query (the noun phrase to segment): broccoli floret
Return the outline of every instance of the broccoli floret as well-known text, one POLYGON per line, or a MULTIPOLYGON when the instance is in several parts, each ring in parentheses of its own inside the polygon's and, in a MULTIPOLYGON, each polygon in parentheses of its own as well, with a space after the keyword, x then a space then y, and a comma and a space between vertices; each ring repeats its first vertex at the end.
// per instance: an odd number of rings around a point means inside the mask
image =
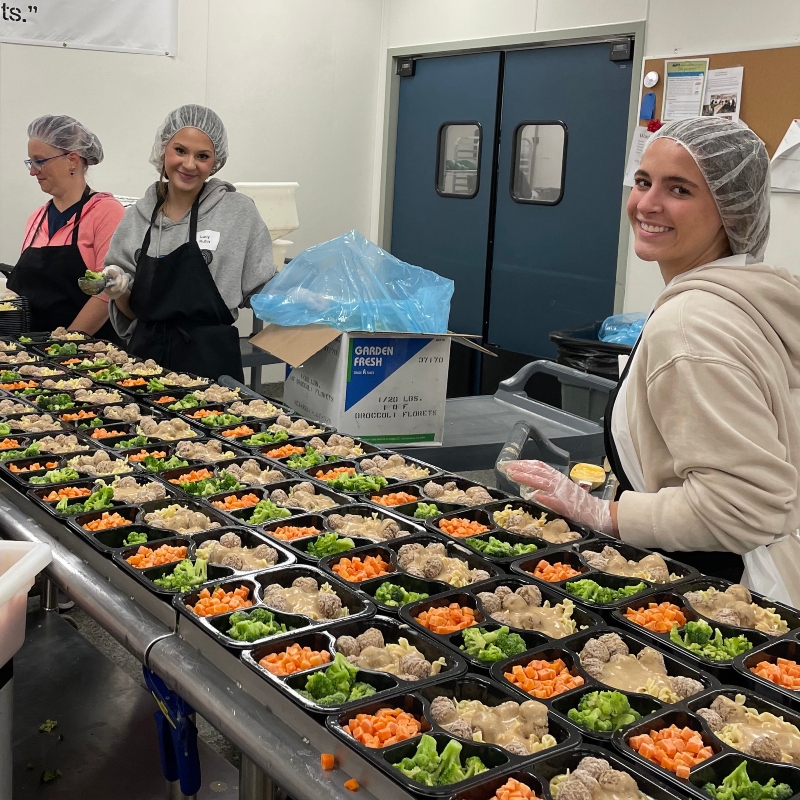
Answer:
POLYGON ((401 586, 384 581, 375 593, 375 598, 379 603, 399 605, 405 602, 406 590, 401 586))
POLYGON ((337 690, 334 684, 326 674, 326 671, 321 671, 313 674, 307 678, 305 690, 315 699, 318 700, 325 698, 335 693, 337 690))
POLYGON ((708 643, 711 639, 713 635, 713 629, 707 622, 700 620, 687 622, 684 630, 687 643, 691 644, 694 643, 702 646, 708 643))
POLYGON ((467 758, 465 762, 464 779, 467 779, 485 771, 488 769, 478 756, 472 756, 467 758))
POLYGON ((317 704, 323 706, 330 706, 341 705, 347 702, 348 698, 346 694, 342 692, 335 692, 317 700, 316 699, 317 704))
POLYGON ((786 784, 776 784, 775 778, 771 778, 764 784, 751 780, 747 772, 747 763, 743 760, 737 768, 724 778, 721 784, 717 786, 711 783, 706 784, 703 788, 706 793, 716 800, 788 800, 793 794, 791 787, 786 784))
POLYGON ((370 696, 376 692, 376 689, 372 686, 364 682, 356 682, 351 689, 348 701, 350 702, 370 696))
POLYGON ((519 634, 515 633, 504 632, 499 634, 495 642, 496 646, 502 651, 505 657, 509 657, 521 654, 527 649, 527 645, 523 639, 519 634))

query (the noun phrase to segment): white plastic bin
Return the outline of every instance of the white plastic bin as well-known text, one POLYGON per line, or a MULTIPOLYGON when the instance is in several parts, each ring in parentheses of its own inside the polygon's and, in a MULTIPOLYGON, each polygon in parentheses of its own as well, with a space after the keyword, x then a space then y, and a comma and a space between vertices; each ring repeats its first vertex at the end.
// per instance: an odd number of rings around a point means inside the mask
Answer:
POLYGON ((52 556, 50 547, 42 543, 32 543, 0 540, 0 666, 5 665, 21 647, 24 641, 27 603, 27 594, 34 582, 36 575, 50 563, 52 556))

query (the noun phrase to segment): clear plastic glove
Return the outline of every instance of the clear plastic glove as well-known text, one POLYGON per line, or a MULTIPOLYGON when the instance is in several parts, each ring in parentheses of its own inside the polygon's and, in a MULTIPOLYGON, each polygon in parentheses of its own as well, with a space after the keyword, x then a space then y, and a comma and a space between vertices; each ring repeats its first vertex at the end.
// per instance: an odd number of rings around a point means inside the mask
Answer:
POLYGON ((104 268, 102 273, 106 281, 104 289, 105 295, 110 299, 117 299, 123 295, 130 287, 132 283, 131 276, 119 266, 115 265, 109 265, 104 268))
POLYGON ((513 481, 534 491, 526 493, 526 498, 542 505, 582 526, 610 535, 615 535, 610 509, 610 502, 596 498, 575 483, 567 476, 541 461, 522 460, 509 462, 505 465, 505 473, 513 481))

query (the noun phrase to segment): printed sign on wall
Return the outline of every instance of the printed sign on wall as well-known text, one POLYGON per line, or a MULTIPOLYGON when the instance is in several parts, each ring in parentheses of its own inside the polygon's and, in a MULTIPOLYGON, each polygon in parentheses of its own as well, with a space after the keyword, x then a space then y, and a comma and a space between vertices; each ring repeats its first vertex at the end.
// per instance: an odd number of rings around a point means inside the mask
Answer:
POLYGON ((0 42, 81 49, 102 50, 172 56, 177 54, 178 0, 36 0, 15 3, 0 2, 0 42))

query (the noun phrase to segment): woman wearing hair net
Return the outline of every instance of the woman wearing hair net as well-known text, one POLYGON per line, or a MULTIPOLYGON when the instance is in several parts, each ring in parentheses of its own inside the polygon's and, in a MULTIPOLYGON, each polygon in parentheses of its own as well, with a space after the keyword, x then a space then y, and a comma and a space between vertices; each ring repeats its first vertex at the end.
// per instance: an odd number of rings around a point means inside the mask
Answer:
POLYGON ((36 210, 28 219, 20 258, 7 283, 8 287, 30 301, 32 329, 50 331, 61 326, 116 340, 116 335, 108 319, 108 300, 103 296, 89 298, 79 289, 78 280, 88 271, 101 272, 113 232, 125 213, 122 206, 110 193, 92 192, 86 181, 87 168, 103 161, 103 149, 97 137, 73 117, 47 115, 34 120, 28 127, 28 158, 25 162, 31 176, 36 178, 42 191, 52 196, 48 203, 36 210))
POLYGON ((785 270, 762 263, 769 234, 769 158, 762 142, 746 126, 720 118, 697 118, 666 124, 648 141, 627 206, 639 258, 658 262, 665 284, 606 411, 606 452, 623 491, 616 502, 600 501, 542 462, 510 462, 508 476, 534 490, 533 498, 575 521, 642 548, 657 548, 712 575, 739 581, 746 565, 745 582, 772 597, 800 605, 800 564, 798 474, 800 463, 800 280, 785 270))
POLYGON ((238 333, 233 324, 238 311, 275 274, 270 233, 251 199, 238 193, 232 185, 211 176, 224 166, 228 156, 228 140, 222 121, 212 110, 198 105, 186 105, 171 111, 157 133, 150 161, 159 172, 159 180, 149 187, 144 197, 128 209, 111 242, 104 272, 112 322, 132 354, 142 358, 151 358, 170 370, 191 372, 214 379, 225 373, 243 381, 238 333))

